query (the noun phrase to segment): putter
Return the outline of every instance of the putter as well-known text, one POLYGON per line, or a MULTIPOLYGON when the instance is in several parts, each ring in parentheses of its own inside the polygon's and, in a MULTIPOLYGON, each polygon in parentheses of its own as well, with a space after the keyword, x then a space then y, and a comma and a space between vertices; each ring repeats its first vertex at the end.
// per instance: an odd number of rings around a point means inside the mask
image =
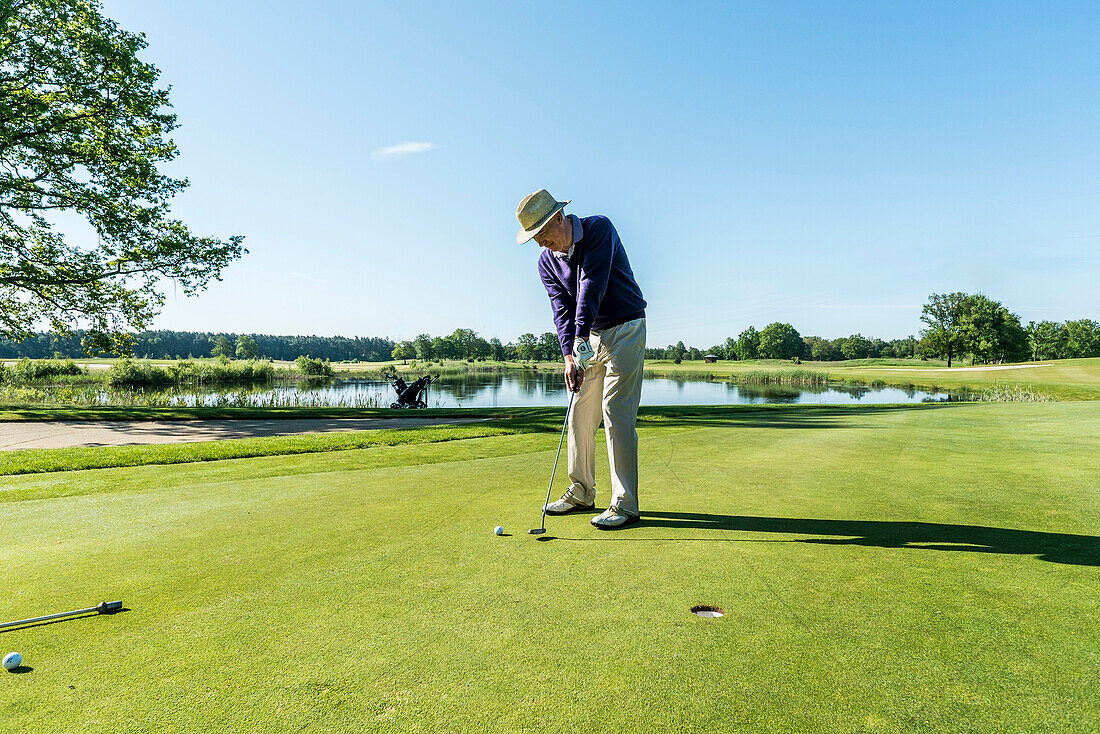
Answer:
POLYGON ((576 394, 576 391, 571 391, 569 404, 567 410, 560 440, 548 488, 546 499, 544 503, 542 514, 542 519, 540 528, 533 528, 528 531, 529 534, 538 535, 546 532, 545 527, 546 507, 550 498, 554 476, 558 462, 568 423, 569 414, 576 394))
POLYGON ((73 616, 95 612, 102 614, 112 614, 122 610, 122 600, 109 602, 104 601, 93 607, 65 612, 47 615, 15 621, 0 623, 0 629, 73 616))

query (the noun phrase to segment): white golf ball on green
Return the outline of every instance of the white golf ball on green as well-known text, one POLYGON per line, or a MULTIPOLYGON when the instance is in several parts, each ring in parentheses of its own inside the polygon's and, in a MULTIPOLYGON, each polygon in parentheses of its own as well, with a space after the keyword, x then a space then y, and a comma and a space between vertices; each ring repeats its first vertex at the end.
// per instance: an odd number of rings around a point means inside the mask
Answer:
POLYGON ((504 534, 504 530, 502 526, 499 525, 494 528, 494 534, 498 536, 502 536, 504 534))
POLYGON ((19 667, 22 663, 22 657, 20 653, 16 652, 11 652, 6 655, 3 658, 2 664, 5 669, 10 671, 19 667))

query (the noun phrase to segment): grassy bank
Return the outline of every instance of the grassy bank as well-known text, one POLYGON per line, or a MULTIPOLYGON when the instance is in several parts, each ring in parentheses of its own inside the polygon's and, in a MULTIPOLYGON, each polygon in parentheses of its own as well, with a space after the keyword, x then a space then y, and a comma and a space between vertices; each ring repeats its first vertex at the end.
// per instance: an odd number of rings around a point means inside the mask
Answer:
MULTIPOLYGON (((1100 402, 847 410, 688 411, 656 417, 640 427, 643 523, 621 532, 599 533, 585 515, 551 519, 541 541, 525 533, 537 520, 558 438, 553 430, 424 444, 384 446, 327 453, 8 477, 3 483, 6 542, 0 548, 0 579, 9 619, 122 598, 129 612, 1 632, 4 649, 22 652, 27 672, 5 676, 0 715, 10 731, 371 731, 478 731, 1087 732, 1100 717, 1095 687, 1099 646, 1100 499, 1095 486, 1095 449, 1100 443, 1100 402), (688 613, 696 603, 720 606, 727 616, 711 621, 688 613)), ((607 461, 599 451, 598 502, 607 503, 607 461)))

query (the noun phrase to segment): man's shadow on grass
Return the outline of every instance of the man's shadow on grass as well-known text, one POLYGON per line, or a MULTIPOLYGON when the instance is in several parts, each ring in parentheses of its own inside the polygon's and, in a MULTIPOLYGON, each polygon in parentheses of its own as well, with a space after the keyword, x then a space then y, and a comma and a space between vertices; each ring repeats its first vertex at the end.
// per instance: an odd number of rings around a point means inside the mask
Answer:
MULTIPOLYGON (((631 539, 631 530, 648 528, 719 530, 752 533, 766 533, 832 537, 792 538, 787 541, 829 545, 859 545, 872 547, 1030 555, 1049 562, 1100 567, 1100 537, 991 527, 920 522, 845 520, 745 516, 681 512, 643 512, 641 520, 628 528, 608 532, 607 539, 631 539)), ((677 540, 668 537, 653 540, 677 540)), ((734 537, 723 540, 741 540, 734 537)))

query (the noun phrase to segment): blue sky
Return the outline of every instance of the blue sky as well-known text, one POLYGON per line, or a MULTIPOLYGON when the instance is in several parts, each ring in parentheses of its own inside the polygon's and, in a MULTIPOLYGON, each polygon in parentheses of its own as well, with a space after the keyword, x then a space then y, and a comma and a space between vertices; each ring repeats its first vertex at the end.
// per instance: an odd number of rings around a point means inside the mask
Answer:
POLYGON ((251 252, 197 299, 169 294, 156 328, 387 336, 398 339, 469 328, 507 342, 521 333, 553 330, 549 307, 536 272, 537 247, 514 245, 516 203, 527 193, 544 186, 579 214, 605 213, 616 223, 647 301, 650 346, 683 341, 705 348, 752 326, 787 320, 804 335, 900 337, 918 332, 920 307, 932 291, 984 291, 1027 320, 1100 318, 1100 43, 1100 6, 1090 2, 748 3, 283 2, 107 0, 104 11, 128 30, 143 31, 182 125, 174 136, 182 153, 169 170, 192 181, 174 211, 202 235, 243 234, 251 252))

